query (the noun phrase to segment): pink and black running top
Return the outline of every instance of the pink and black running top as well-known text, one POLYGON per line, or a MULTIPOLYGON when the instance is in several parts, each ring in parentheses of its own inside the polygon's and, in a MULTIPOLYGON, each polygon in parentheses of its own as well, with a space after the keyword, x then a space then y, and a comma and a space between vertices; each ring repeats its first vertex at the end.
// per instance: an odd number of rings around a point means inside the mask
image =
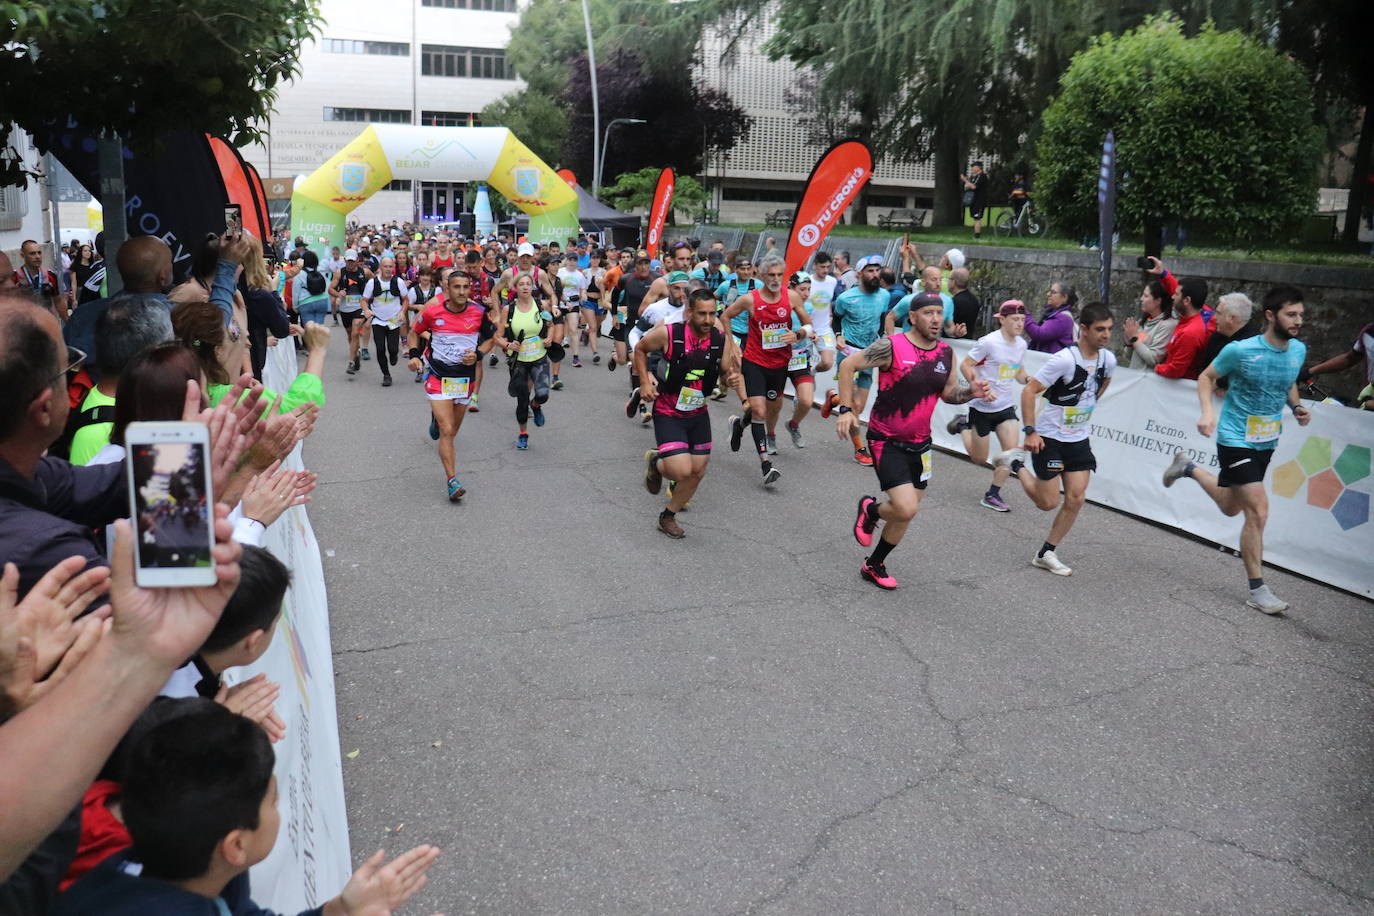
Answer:
POLYGON ((953 350, 943 340, 929 350, 918 348, 904 332, 889 336, 893 349, 890 368, 879 371, 879 391, 869 416, 869 432, 872 437, 915 443, 923 442, 931 438, 931 419, 936 402, 943 392, 953 367, 953 350))
POLYGON ((693 417, 706 412, 706 396, 711 392, 705 391, 705 380, 710 367, 709 359, 714 328, 710 328, 705 336, 698 337, 685 322, 674 322, 668 325, 669 339, 663 355, 669 367, 682 363, 684 370, 680 389, 670 384, 673 373, 669 370, 669 378, 661 382, 652 408, 655 413, 679 417, 693 417), (679 348, 675 347, 679 336, 683 345, 679 348))

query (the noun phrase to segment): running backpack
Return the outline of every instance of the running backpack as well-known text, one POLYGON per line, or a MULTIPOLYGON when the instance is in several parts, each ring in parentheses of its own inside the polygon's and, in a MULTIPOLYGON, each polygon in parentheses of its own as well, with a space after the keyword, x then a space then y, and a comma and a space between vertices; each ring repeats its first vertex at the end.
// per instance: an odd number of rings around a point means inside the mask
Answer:
POLYGON ((711 327, 708 347, 686 353, 686 325, 682 322, 675 322, 667 325, 670 334, 669 349, 656 368, 656 374, 660 379, 662 392, 666 394, 677 394, 694 373, 700 372, 703 384, 703 392, 709 393, 715 388, 721 359, 724 351, 724 336, 717 327, 711 327))
POLYGON ((318 296, 326 292, 327 286, 327 282, 324 276, 316 269, 307 268, 305 284, 308 292, 311 296, 318 296))

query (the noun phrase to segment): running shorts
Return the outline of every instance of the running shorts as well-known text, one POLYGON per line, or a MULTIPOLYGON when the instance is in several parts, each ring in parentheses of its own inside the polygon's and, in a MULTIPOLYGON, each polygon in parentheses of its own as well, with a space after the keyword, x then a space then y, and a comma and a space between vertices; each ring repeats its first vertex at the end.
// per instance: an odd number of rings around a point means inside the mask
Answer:
POLYGON ((445 378, 435 375, 432 371, 425 374, 424 389, 428 399, 434 401, 443 401, 448 400, 460 405, 466 405, 471 401, 472 390, 475 383, 475 376, 464 376, 449 378, 445 378))
POLYGON ((1039 479, 1050 480, 1062 472, 1087 471, 1096 471, 1096 462, 1088 440, 1068 442, 1042 437, 1044 446, 1040 451, 1031 455, 1034 472, 1039 479))
POLYGON ((664 458, 687 453, 697 456, 709 456, 712 448, 712 432, 708 411, 702 410, 690 416, 677 416, 656 411, 652 414, 659 457, 664 458))
POLYGON ((747 359, 741 359, 742 371, 747 397, 762 397, 772 402, 782 396, 788 373, 785 367, 774 369, 764 368, 747 359))
POLYGON ((1262 482, 1274 451, 1268 448, 1263 450, 1217 444, 1217 452, 1219 464, 1218 485, 1224 487, 1239 486, 1245 484, 1262 482))
POLYGON ((872 388, 873 384, 873 370, 870 368, 858 370, 855 376, 855 384, 858 388, 867 390, 872 388))
POLYGON ((968 417, 970 425, 975 434, 980 438, 989 436, 1001 423, 1009 420, 1014 421, 1018 419, 1015 408, 1010 407, 989 414, 972 407, 969 411, 968 417))
POLYGON ((879 481, 880 488, 886 491, 908 483, 920 491, 926 489, 932 470, 932 456, 930 439, 919 443, 875 439, 869 436, 867 443, 874 460, 873 466, 879 481))

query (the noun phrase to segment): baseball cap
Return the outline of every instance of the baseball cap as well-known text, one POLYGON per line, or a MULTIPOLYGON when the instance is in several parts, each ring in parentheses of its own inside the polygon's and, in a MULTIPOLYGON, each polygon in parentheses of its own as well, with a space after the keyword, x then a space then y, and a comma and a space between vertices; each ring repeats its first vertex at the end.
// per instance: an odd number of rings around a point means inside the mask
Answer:
POLYGON ((358 252, 354 249, 350 248, 345 251, 344 256, 346 260, 356 260, 358 257, 358 252))
POLYGON ((673 271, 667 275, 667 283, 670 285, 680 283, 689 283, 691 278, 687 272, 683 271, 673 271))
POLYGON ((880 256, 876 255, 870 255, 860 259, 854 266, 855 271, 861 271, 869 266, 883 266, 883 260, 880 256))
POLYGON ((534 246, 528 242, 522 242, 517 249, 517 255, 528 255, 533 256, 535 252, 534 246))
POLYGON ((1026 306, 1021 300, 1015 299, 1010 299, 1003 302, 999 308, 998 313, 999 316, 1006 316, 1016 314, 1026 314, 1027 310, 1026 306))
POLYGON ((938 294, 928 293, 922 293, 913 297, 909 305, 909 310, 913 311, 932 306, 940 306, 943 310, 943 301, 938 294))
POLYGON ((706 259, 710 264, 718 266, 724 262, 724 257, 723 253, 717 250, 712 250, 707 253, 706 259))
POLYGON ((792 284, 797 285, 804 283, 808 283, 812 282, 812 276, 807 272, 803 270, 793 273, 791 280, 792 284))
POLYGON ((953 269, 958 269, 963 267, 966 262, 966 255, 959 249, 955 248, 947 251, 945 255, 953 269))

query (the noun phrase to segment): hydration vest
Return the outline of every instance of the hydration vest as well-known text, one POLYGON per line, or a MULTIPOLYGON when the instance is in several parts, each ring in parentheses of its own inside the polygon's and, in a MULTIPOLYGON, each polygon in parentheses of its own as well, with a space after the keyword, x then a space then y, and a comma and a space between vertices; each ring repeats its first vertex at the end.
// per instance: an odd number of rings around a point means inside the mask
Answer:
POLYGON ((669 346, 657 368, 660 393, 672 395, 679 393, 689 379, 690 373, 701 372, 702 391, 707 394, 715 388, 725 344, 724 336, 714 325, 710 329, 708 346, 687 352, 686 336, 687 328, 685 321, 667 324, 670 336, 669 346))

